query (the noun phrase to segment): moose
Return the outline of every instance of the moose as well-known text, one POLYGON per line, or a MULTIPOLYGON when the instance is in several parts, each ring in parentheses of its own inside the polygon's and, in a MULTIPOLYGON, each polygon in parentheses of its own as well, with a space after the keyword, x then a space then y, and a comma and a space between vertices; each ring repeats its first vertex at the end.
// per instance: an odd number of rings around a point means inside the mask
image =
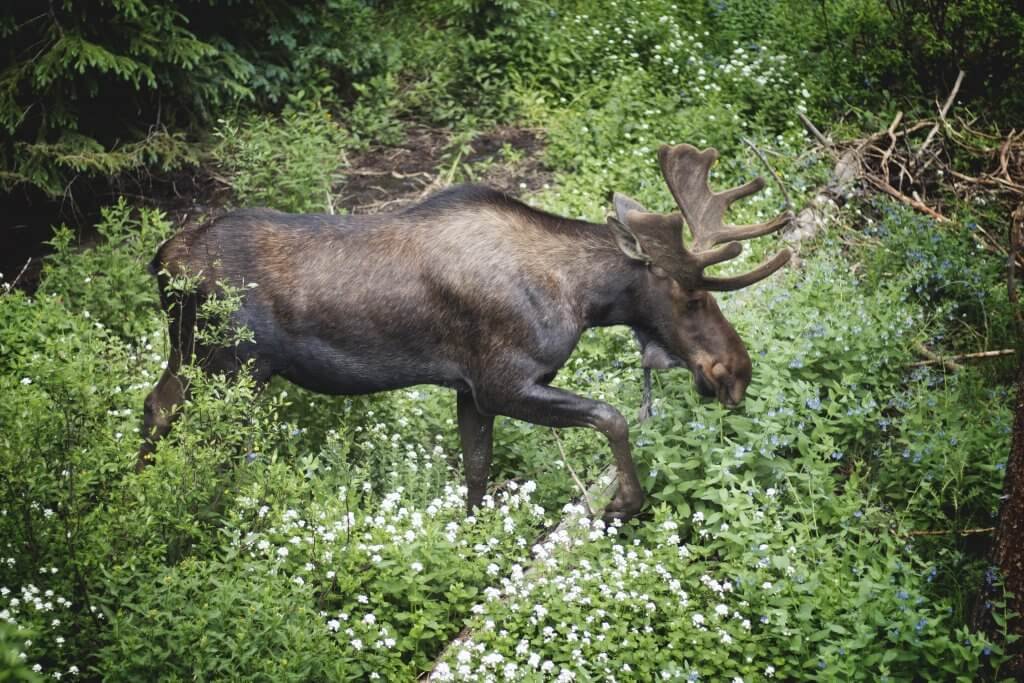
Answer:
POLYGON ((716 194, 707 179, 719 152, 683 144, 659 148, 660 170, 681 212, 653 213, 625 195, 614 194, 614 215, 598 225, 540 211, 495 190, 473 184, 448 188, 407 209, 375 215, 288 214, 266 209, 238 210, 176 234, 160 246, 149 268, 157 275, 163 309, 168 313, 171 348, 167 368, 145 401, 140 468, 145 466, 189 392, 180 368, 194 362, 208 373, 250 372, 258 384, 278 375, 317 393, 355 395, 429 383, 457 391, 457 424, 463 455, 469 511, 482 503, 489 477, 494 416, 501 415, 553 428, 589 427, 607 437, 617 471, 618 489, 604 512, 606 521, 635 517, 646 499, 632 459, 626 418, 614 407, 549 385, 588 327, 627 325, 636 333, 645 370, 687 367, 699 393, 733 408, 740 403, 751 380, 752 364, 743 342, 722 313, 710 292, 741 289, 771 275, 791 258, 787 248, 746 274, 730 277, 706 276, 703 269, 736 257, 743 247, 737 242, 778 231, 793 217, 788 211, 765 223, 737 226, 722 224, 730 204, 763 188, 762 178, 716 194), (231 322, 252 331, 251 339, 229 347, 206 345, 196 333, 198 305, 219 293, 220 282, 247 288, 231 322), (168 287, 171 277, 197 275, 198 287, 189 294, 168 287), (684 218, 693 237, 689 247, 684 242, 684 218))

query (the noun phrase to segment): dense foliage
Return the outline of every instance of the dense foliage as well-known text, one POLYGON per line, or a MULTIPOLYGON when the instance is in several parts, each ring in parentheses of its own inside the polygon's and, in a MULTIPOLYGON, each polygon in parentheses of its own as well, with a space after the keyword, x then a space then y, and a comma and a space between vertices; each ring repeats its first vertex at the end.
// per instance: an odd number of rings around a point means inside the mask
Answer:
MULTIPOLYGON (((682 369, 656 375, 653 418, 630 429, 650 507, 642 519, 609 529, 567 503, 578 492, 558 452, 587 480, 608 465, 605 439, 587 430, 552 431, 499 418, 491 494, 478 514, 466 517, 452 392, 422 386, 373 397, 325 398, 277 381, 259 393, 250 382, 194 374, 192 398, 148 470, 134 473, 142 401, 166 362, 166 324, 145 266, 172 228, 166 215, 121 201, 104 210, 94 247, 79 250, 72 230, 57 228, 38 291, 3 288, 0 303, 0 680, 376 680, 411 680, 434 665, 441 680, 965 680, 1002 677, 1002 645, 968 626, 979 587, 998 580, 985 563, 982 529, 993 525, 1009 443, 1010 402, 1000 362, 955 373, 914 364, 919 343, 952 353, 1011 344, 1002 258, 978 248, 975 229, 998 234, 1003 218, 989 206, 957 206, 952 223, 938 224, 890 201, 852 194, 817 241, 801 247, 801 264, 750 289, 718 297, 755 359, 755 376, 741 411, 700 401, 682 369), (566 513, 576 521, 562 533, 540 536, 566 513), (472 634, 445 649, 465 625, 472 634)), ((558 214, 600 220, 612 190, 627 192, 655 210, 674 207, 654 160, 659 143, 685 141, 722 150, 713 185, 737 184, 764 170, 745 139, 764 151, 798 206, 831 174, 830 158, 813 149, 795 117, 909 103, 947 88, 949 71, 911 80, 930 60, 984 70, 993 88, 1019 77, 990 66, 993 50, 1012 58, 1020 48, 1020 14, 1004 3, 966 2, 582 2, 553 8, 534 2, 289 3, 251 2, 55 4, 47 15, 0 18, 11 66, 0 77, 0 117, 13 137, 3 147, 4 181, 60 189, 71 172, 109 173, 200 156, 233 186, 232 202, 298 211, 330 211, 348 158, 372 143, 401 141, 407 117, 457 128, 446 177, 473 176, 456 145, 490 122, 517 122, 544 129, 551 183, 528 200, 558 214), (918 5, 945 10, 928 21, 907 18, 918 5)), ((555 384, 606 401, 632 417, 641 393, 636 344, 626 329, 588 331, 555 384)), ((772 186, 732 212, 736 223, 774 215, 782 200, 772 186)), ((763 240, 729 268, 748 268, 773 245, 763 240)), ((982 604, 1002 628, 1005 605, 982 604)), ((846 125, 876 124, 863 110, 846 125)), ((980 108, 992 90, 969 90, 980 108)))
POLYGON ((241 106, 274 112, 325 106, 340 114, 348 127, 377 139, 399 112, 465 125, 526 113, 542 101, 611 95, 628 98, 619 75, 658 80, 667 95, 689 100, 707 83, 723 87, 741 113, 756 109, 752 122, 790 117, 798 102, 772 84, 770 73, 738 81, 719 68, 741 47, 754 70, 760 50, 774 45, 776 78, 810 80, 807 106, 825 117, 852 107, 863 115, 946 92, 960 67, 968 74, 962 94, 996 120, 1012 123, 1022 104, 1020 71, 1011 67, 1024 57, 1024 16, 1017 5, 986 0, 788 0, 778 3, 743 0, 711 3, 680 1, 538 3, 507 0, 492 3, 461 0, 373 3, 351 0, 170 2, 163 0, 121 0, 97 4, 62 0, 41 8, 18 2, 0 17, 0 123, 7 135, 0 146, 0 187, 34 186, 52 195, 63 194, 78 175, 100 176, 179 167, 205 155, 209 126, 241 106))
POLYGON ((385 61, 382 44, 368 40, 373 26, 373 9, 358 0, 326 0, 311 2, 281 2, 273 0, 180 3, 163 0, 120 0, 98 4, 65 0, 42 6, 15 2, 0 18, 4 58, 0 78, 0 123, 7 134, 0 148, 0 182, 5 188, 24 182, 58 195, 76 174, 110 175, 148 167, 168 169, 195 160, 197 153, 188 136, 242 102, 271 108, 292 101, 315 101, 385 61))

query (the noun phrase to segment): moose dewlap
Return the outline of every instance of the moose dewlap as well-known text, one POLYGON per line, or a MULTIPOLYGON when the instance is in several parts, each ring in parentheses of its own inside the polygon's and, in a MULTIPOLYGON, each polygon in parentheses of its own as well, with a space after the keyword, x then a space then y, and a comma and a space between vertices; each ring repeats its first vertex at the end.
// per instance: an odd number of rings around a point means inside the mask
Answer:
POLYGON ((740 241, 777 231, 791 219, 788 212, 765 224, 725 226, 722 219, 730 204, 761 189, 762 179, 716 194, 708 188, 708 172, 718 153, 683 145, 659 149, 660 168, 681 212, 654 214, 626 196, 615 195, 615 215, 602 225, 560 217, 530 207, 498 191, 475 185, 451 187, 403 211, 369 216, 293 215, 265 209, 240 210, 177 234, 161 246, 152 263, 169 320, 171 351, 166 371, 147 398, 139 466, 145 466, 189 391, 181 366, 195 363, 208 372, 251 372, 258 383, 278 374, 307 389, 328 394, 364 394, 425 383, 454 388, 470 509, 482 502, 490 469, 494 415, 502 415, 550 427, 591 427, 608 437, 620 486, 604 517, 626 519, 639 512, 645 499, 631 455, 626 419, 611 405, 548 386, 588 327, 629 325, 641 344, 644 368, 686 367, 693 373, 698 391, 731 407, 741 402, 753 372, 747 350, 709 292, 741 288, 765 278, 789 260, 786 249, 747 274, 729 278, 705 277, 704 268, 739 255, 740 241), (204 301, 217 295, 221 282, 242 288, 242 299, 230 322, 252 331, 248 339, 229 347, 206 344, 197 310, 204 301), (198 286, 186 292, 170 284, 182 274, 194 277, 198 286), (683 241, 684 218, 693 237, 689 247, 683 241))

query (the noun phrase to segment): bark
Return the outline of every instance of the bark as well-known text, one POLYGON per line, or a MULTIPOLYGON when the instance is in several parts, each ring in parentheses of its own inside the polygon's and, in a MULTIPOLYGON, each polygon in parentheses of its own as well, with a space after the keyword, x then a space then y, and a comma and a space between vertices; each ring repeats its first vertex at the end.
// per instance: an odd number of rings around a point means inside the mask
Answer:
MULTIPOLYGON (((1007 624, 1007 634, 1019 636, 1016 641, 1006 646, 1006 652, 1012 656, 1008 664, 998 672, 1001 677, 1008 676, 1013 680, 1024 680, 1024 317, 1021 312, 1017 283, 1016 260, 1024 235, 1024 202, 1013 212, 1010 228, 1007 281, 1009 299, 1013 307, 1017 349, 1016 396, 1011 447, 1006 467, 1004 485, 992 556, 993 564, 1002 581, 1002 592, 1011 616, 1007 624)), ((987 578, 981 599, 975 613, 975 626, 996 635, 990 605, 996 594, 991 578, 987 578)))
POLYGON ((1006 599, 1009 610, 1017 615, 1011 618, 1007 626, 1007 632, 1021 637, 1007 649, 1013 655, 1008 670, 999 674, 1009 674, 1013 680, 1024 680, 1024 616, 1024 559, 1024 363, 1019 362, 1016 380, 1017 388, 1011 449, 1006 468, 1002 501, 994 546, 993 563, 998 569, 1003 582, 1003 591, 1013 595, 1006 599))

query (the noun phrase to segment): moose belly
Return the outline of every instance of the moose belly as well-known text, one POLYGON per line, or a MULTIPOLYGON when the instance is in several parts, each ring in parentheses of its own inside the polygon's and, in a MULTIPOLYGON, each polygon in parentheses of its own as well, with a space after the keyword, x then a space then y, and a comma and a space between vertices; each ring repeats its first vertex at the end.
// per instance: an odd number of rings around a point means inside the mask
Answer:
POLYGON ((420 384, 438 384, 454 387, 460 380, 459 373, 445 363, 413 357, 387 346, 367 343, 356 348, 340 348, 316 338, 307 337, 292 340, 287 353, 273 361, 277 374, 302 387, 322 394, 343 395, 364 394, 395 389, 420 384))

